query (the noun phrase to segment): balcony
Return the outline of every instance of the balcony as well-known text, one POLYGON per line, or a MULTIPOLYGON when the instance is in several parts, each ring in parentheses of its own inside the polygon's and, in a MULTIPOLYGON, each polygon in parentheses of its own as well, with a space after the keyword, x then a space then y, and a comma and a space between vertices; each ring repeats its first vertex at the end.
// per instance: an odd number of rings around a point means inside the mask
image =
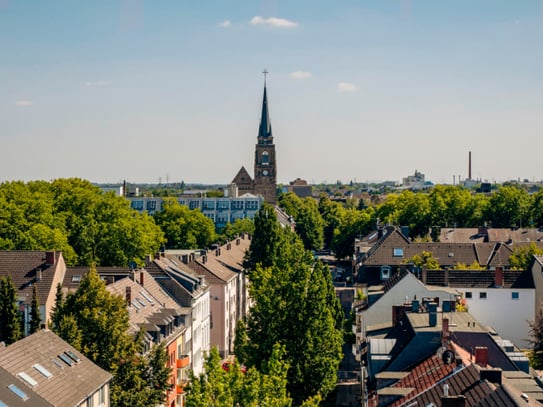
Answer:
POLYGON ((176 366, 178 369, 187 367, 190 363, 190 359, 188 355, 181 355, 180 358, 178 358, 176 362, 176 366))

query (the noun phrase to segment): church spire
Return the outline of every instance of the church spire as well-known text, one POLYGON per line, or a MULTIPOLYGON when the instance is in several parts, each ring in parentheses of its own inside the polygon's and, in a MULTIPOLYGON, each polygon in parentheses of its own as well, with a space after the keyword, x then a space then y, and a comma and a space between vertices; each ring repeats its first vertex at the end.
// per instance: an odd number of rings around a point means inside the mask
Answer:
POLYGON ((268 72, 266 69, 263 71, 264 77, 264 92, 263 97, 261 118, 258 137, 258 144, 273 144, 273 141, 271 125, 269 117, 268 105, 267 101, 266 78, 268 72))

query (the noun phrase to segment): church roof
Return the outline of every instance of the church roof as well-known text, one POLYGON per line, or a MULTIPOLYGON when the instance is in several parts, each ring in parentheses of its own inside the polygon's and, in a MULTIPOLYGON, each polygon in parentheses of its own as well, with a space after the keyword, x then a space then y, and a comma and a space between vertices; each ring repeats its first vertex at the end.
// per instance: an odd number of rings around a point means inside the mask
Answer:
POLYGON ((272 144, 273 142, 271 123, 269 117, 269 113, 267 99, 267 93, 266 86, 264 86, 264 90, 262 108, 261 118, 258 137, 258 144, 272 144))
POLYGON ((232 182, 233 183, 239 186, 240 185, 250 184, 253 181, 251 177, 243 165, 234 178, 232 182))

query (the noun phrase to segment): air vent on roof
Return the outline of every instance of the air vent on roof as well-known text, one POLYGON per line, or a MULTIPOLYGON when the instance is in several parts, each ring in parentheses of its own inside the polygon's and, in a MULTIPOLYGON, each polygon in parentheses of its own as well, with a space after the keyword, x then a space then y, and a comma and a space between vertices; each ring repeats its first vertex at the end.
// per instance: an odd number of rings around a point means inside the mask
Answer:
POLYGON ((25 372, 21 372, 17 374, 17 376, 24 380, 26 383, 33 387, 34 386, 35 386, 39 383, 25 372))
POLYGON ((62 369, 65 367, 56 359, 51 359, 52 363, 60 369, 62 369))
POLYGON ((16 386, 17 385, 11 384, 7 388, 11 391, 24 401, 28 400, 29 398, 27 394, 16 386))
POLYGON ((49 372, 46 368, 39 364, 34 364, 32 367, 35 369, 46 378, 50 378, 53 376, 51 372, 49 372))

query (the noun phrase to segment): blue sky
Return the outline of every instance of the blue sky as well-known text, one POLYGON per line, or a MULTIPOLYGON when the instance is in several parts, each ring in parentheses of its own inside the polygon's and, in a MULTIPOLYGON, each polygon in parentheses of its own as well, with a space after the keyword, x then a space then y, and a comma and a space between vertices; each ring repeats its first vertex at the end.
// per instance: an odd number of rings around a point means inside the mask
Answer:
POLYGON ((542 181, 541 158, 543 144, 543 0, 449 0, 351 0, 229 1, 103 0, 82 1, 0 0, 0 181, 80 177, 96 182, 175 182, 229 183, 243 164, 252 173, 263 86, 263 68, 270 72, 267 78, 270 114, 277 153, 279 183, 287 183, 298 177, 314 182, 400 180, 418 170, 435 183, 449 183, 468 176, 468 151, 472 152, 472 177, 493 182, 519 178, 542 181))

